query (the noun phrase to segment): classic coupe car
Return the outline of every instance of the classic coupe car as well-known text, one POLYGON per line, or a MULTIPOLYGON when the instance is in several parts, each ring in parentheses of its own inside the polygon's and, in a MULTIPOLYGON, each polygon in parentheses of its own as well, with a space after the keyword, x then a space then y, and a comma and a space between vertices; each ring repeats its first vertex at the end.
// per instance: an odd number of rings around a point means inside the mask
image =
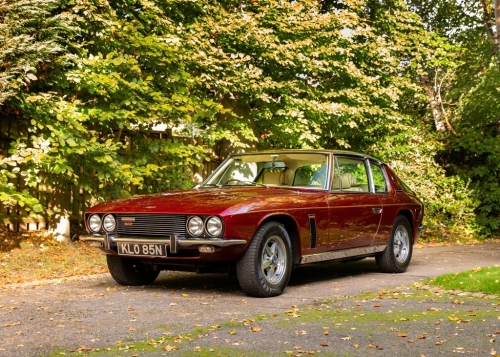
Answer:
POLYGON ((424 208, 421 201, 394 173, 387 165, 372 157, 353 152, 318 150, 288 150, 237 154, 231 155, 200 185, 190 190, 174 191, 110 201, 96 205, 87 211, 84 218, 89 234, 82 239, 90 240, 106 254, 109 271, 117 283, 125 285, 143 285, 153 283, 161 270, 183 270, 201 272, 235 272, 242 289, 249 296, 268 297, 280 295, 287 285, 292 269, 298 265, 327 261, 347 261, 374 256, 381 271, 392 273, 405 272, 410 263, 413 245, 418 239, 422 226, 424 208))

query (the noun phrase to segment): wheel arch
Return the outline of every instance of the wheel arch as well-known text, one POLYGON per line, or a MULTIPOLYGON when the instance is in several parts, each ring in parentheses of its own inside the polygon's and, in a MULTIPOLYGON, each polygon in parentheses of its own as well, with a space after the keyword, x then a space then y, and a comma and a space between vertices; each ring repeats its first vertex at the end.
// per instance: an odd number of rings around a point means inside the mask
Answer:
POLYGON ((397 216, 404 216, 407 220, 412 230, 412 244, 414 244, 416 240, 417 236, 416 234, 417 230, 417 227, 414 226, 414 221, 412 212, 409 210, 406 209, 404 210, 399 211, 395 218, 396 220, 397 216))
POLYGON ((260 222, 259 227, 268 222, 273 221, 277 222, 283 225, 287 232, 290 238, 291 244, 292 260, 294 266, 298 265, 300 261, 300 242, 298 228, 297 223, 294 218, 288 215, 284 214, 278 214, 266 217, 263 221, 260 222))

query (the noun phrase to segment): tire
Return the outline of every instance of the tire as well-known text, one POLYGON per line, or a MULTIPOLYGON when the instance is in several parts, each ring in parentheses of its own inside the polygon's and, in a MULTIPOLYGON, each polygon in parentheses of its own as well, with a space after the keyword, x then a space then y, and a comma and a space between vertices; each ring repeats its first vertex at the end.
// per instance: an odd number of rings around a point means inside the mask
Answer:
POLYGON ((261 226, 255 234, 242 258, 236 264, 236 272, 240 286, 247 295, 257 297, 271 297, 280 295, 284 290, 290 277, 292 265, 291 246, 289 235, 284 227, 276 222, 268 222, 261 226))
POLYGON ((403 216, 397 216, 393 226, 387 246, 384 251, 376 255, 376 262, 379 268, 382 272, 393 273, 402 273, 406 271, 410 263, 412 255, 413 247, 412 236, 413 238, 411 227, 407 219, 403 216))
POLYGON ((149 285, 158 277, 160 271, 153 271, 139 260, 113 255, 106 255, 108 268, 114 280, 119 284, 128 286, 149 285))

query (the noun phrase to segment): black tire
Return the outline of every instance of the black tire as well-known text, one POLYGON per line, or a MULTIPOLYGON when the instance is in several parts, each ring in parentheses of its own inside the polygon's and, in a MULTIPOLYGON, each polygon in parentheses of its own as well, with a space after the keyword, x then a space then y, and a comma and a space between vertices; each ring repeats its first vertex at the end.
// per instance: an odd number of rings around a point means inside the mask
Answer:
POLYGON ((260 297, 271 297, 281 295, 288 283, 290 277, 292 265, 291 244, 289 236, 285 228, 277 222, 269 222, 259 227, 242 258, 236 263, 236 270, 239 283, 244 292, 249 296, 260 297))
POLYGON ((407 219, 403 216, 397 216, 392 229, 387 246, 384 251, 376 255, 376 262, 379 268, 382 272, 393 273, 402 273, 406 271, 410 263, 413 249, 413 236, 411 227, 407 219))
POLYGON ((114 280, 119 284, 128 286, 149 285, 156 279, 159 274, 159 271, 154 271, 148 266, 144 264, 139 260, 113 255, 106 255, 108 268, 114 280))

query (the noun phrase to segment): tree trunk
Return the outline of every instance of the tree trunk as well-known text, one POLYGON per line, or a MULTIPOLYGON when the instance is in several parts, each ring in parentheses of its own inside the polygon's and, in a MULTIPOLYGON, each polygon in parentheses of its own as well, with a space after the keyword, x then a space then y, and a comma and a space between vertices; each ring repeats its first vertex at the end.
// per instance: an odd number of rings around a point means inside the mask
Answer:
MULTIPOLYGON (((496 42, 497 47, 500 47, 500 0, 496 0, 494 1, 495 11, 495 16, 496 34, 496 42)), ((497 49, 500 50, 500 48, 497 49)))
POLYGON ((441 132, 446 131, 446 125, 441 109, 441 105, 437 97, 436 92, 431 81, 427 81, 424 85, 427 96, 429 99, 429 103, 436 131, 441 132))

